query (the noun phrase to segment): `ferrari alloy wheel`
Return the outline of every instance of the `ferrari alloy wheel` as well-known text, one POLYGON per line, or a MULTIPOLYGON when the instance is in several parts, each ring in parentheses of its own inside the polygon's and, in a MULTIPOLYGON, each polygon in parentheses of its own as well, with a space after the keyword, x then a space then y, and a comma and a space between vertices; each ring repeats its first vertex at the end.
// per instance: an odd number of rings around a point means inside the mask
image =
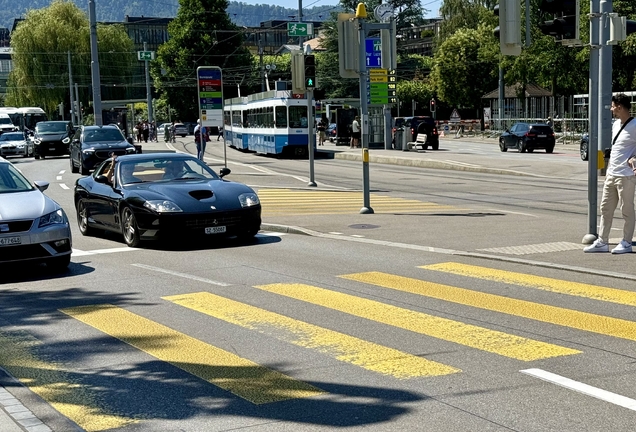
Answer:
POLYGON ((90 236, 94 229, 89 226, 88 218, 89 220, 89 214, 88 210, 84 201, 80 199, 77 204, 77 213, 78 227, 81 234, 85 236, 90 236))
POLYGON ((140 237, 136 219, 133 212, 129 207, 125 207, 122 211, 121 219, 122 227, 122 233, 124 237, 125 243, 130 247, 138 247, 140 243, 140 237))

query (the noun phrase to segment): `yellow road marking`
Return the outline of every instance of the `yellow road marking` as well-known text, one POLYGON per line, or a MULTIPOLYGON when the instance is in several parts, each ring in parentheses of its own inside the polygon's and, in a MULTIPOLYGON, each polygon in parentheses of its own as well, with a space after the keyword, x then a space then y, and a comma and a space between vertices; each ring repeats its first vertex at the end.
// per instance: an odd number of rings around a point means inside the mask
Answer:
POLYGON ((336 310, 356 316, 437 338, 508 357, 520 360, 527 361, 580 353, 579 351, 492 330, 385 304, 378 302, 303 284, 272 284, 255 287, 260 289, 336 310))
POLYGON ((562 280, 532 275, 463 264, 449 262, 444 263, 422 266, 420 268, 487 280, 505 283, 563 294, 588 298, 603 301, 632 306, 636 306, 636 292, 629 291, 562 280))
MULTIPOLYGON (((339 214, 358 213, 362 200, 361 192, 333 191, 299 191, 287 189, 275 189, 263 188, 258 190, 259 198, 262 204, 262 211, 264 215, 287 214, 339 214)), ((371 198, 373 202, 374 211, 382 213, 391 213, 403 211, 422 212, 427 212, 445 210, 464 210, 452 206, 373 194, 371 198)))
POLYGON ((630 340, 636 340, 636 322, 614 318, 516 299, 429 282, 377 272, 369 272, 342 276, 348 279, 405 292, 413 293, 437 299, 535 320, 630 340))
POLYGON ((229 352, 213 346, 115 306, 101 305, 76 307, 60 310, 72 317, 155 357, 232 393, 255 404, 261 404, 291 399, 308 397, 323 393, 320 389, 249 361, 229 352))
POLYGON ((250 329, 305 348, 310 348, 331 356, 340 361, 353 364, 372 371, 402 379, 426 376, 437 376, 460 372, 460 370, 452 367, 393 349, 362 340, 358 338, 303 322, 281 315, 205 292, 164 297, 162 298, 188 308, 242 327, 250 329))
POLYGON ((101 431, 123 427, 137 421, 133 418, 129 418, 112 413, 108 413, 108 409, 98 396, 100 392, 92 387, 76 381, 73 374, 63 369, 61 365, 44 359, 37 355, 37 347, 41 343, 30 335, 8 331, 0 330, 0 365, 32 391, 44 399, 59 412, 79 425, 84 431, 101 431))

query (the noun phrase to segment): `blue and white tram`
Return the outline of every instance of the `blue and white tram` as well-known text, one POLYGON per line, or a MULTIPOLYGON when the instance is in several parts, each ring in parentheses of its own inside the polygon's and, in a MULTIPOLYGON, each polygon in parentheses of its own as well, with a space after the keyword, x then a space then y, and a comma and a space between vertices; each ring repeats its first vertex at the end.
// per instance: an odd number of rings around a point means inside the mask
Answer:
POLYGON ((292 156, 307 156, 309 139, 308 128, 308 120, 313 119, 313 115, 308 115, 307 99, 293 99, 290 91, 269 91, 244 97, 235 98, 226 100, 224 106, 224 136, 227 144, 235 148, 267 154, 284 154, 292 156))

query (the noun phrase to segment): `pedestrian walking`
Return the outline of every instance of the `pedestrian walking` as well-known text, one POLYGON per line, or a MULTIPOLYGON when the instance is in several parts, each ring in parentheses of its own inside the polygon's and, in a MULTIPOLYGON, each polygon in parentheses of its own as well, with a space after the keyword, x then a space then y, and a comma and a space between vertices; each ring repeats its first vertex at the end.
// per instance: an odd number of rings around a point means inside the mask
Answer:
POLYGON ((218 128, 218 132, 217 141, 219 141, 223 136, 224 130, 223 126, 222 126, 218 128))
POLYGON ((632 241, 635 225, 634 195, 636 188, 636 158, 636 123, 630 115, 631 102, 629 97, 622 93, 612 97, 611 108, 612 114, 619 120, 614 122, 612 129, 613 139, 609 161, 603 188, 600 210, 601 214, 599 232, 599 238, 591 245, 584 248, 584 252, 609 252, 609 236, 612 224, 614 212, 619 204, 624 218, 623 237, 617 246, 610 251, 614 254, 632 253, 632 241))
POLYGON ((201 125, 200 119, 197 119, 197 125, 194 130, 194 134, 197 151, 197 156, 202 162, 204 159, 205 150, 207 141, 209 141, 209 137, 207 133, 207 128, 201 125))

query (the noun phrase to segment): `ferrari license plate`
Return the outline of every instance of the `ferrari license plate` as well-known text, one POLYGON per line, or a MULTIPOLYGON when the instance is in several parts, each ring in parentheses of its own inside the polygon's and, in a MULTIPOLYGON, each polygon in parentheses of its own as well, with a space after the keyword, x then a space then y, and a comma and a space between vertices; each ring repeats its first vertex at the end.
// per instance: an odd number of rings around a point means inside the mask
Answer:
POLYGON ((225 233, 226 231, 226 226, 216 226, 214 227, 206 227, 205 229, 205 233, 208 234, 212 234, 225 233))
POLYGON ((21 244, 21 237, 7 237, 3 238, 0 238, 0 246, 5 246, 21 244))

